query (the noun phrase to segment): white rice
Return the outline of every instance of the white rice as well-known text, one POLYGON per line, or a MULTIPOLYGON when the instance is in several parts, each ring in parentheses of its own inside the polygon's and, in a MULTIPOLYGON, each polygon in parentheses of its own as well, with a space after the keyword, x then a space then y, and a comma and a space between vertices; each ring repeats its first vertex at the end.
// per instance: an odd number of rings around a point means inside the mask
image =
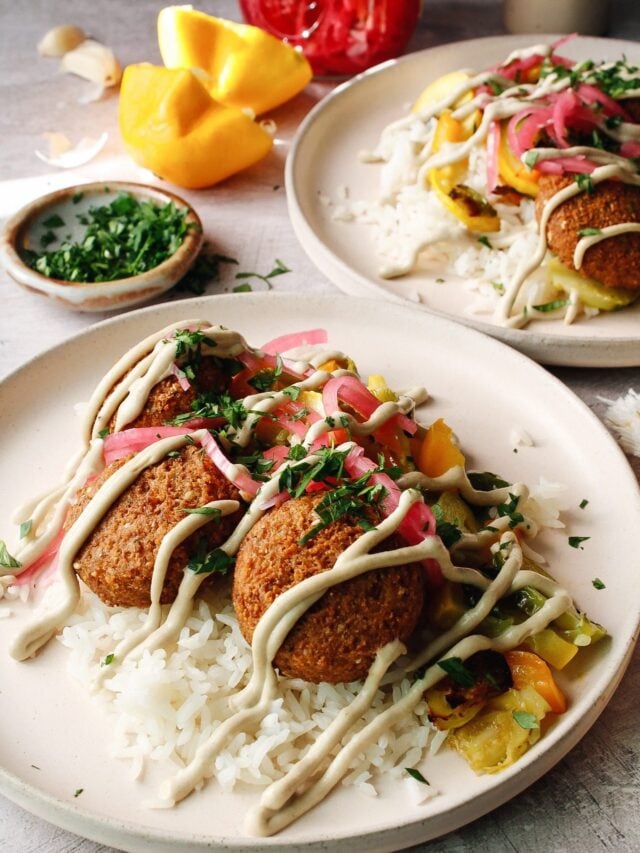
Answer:
MULTIPOLYGON (((183 767, 223 720, 230 715, 226 699, 246 684, 251 670, 251 651, 241 634, 229 599, 222 606, 202 600, 195 602, 192 613, 173 650, 145 653, 138 659, 109 664, 115 668, 95 697, 114 717, 111 756, 128 761, 134 778, 142 776, 148 762, 167 760, 183 767)), ((284 775, 302 756, 342 709, 358 695, 359 683, 347 685, 311 684, 298 679, 279 678, 280 695, 256 732, 242 732, 233 737, 216 759, 210 771, 224 791, 231 791, 239 783, 262 787, 284 775)), ((145 610, 108 608, 89 592, 85 592, 79 609, 58 639, 70 650, 69 667, 73 675, 89 689, 104 660, 122 638, 143 624, 145 610)), ((427 755, 430 739, 436 731, 429 722, 426 703, 421 702, 416 709, 361 754, 342 783, 356 787, 363 795, 375 796, 374 776, 378 773, 404 775, 406 767, 415 767, 427 755)), ((395 683, 379 692, 359 725, 369 722, 409 689, 412 681, 398 673, 395 683)))
POLYGON ((608 399, 600 398, 602 402, 608 404, 604 419, 607 426, 613 431, 621 446, 626 452, 632 455, 640 456, 640 394, 631 387, 627 393, 614 401, 608 399))

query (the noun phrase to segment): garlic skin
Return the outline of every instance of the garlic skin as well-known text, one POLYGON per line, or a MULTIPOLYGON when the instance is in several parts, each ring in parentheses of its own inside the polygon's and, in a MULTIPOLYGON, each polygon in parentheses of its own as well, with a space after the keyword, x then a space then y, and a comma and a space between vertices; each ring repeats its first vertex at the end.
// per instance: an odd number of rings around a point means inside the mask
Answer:
POLYGON ((64 54, 60 66, 61 71, 75 74, 91 82, 107 87, 117 85, 120 81, 122 74, 122 69, 112 50, 99 42, 92 39, 87 39, 74 49, 64 54))
POLYGON ((38 53, 44 57, 60 57, 79 46, 86 38, 84 31, 75 25, 67 24, 54 27, 45 34, 40 41, 37 46, 38 53))

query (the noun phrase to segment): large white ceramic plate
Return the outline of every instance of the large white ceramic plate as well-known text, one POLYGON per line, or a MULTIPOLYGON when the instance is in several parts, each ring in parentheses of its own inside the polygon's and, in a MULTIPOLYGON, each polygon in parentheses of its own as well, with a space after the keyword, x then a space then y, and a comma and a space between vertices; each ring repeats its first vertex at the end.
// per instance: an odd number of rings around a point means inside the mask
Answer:
MULTIPOLYGON (((338 287, 351 295, 410 302, 415 309, 446 316, 499 338, 541 362, 577 366, 630 366, 640 364, 640 303, 622 312, 603 313, 595 319, 566 326, 559 321, 539 320, 522 330, 505 329, 493 323, 488 315, 469 315, 468 309, 472 296, 455 275, 447 275, 444 283, 438 283, 424 271, 393 280, 383 280, 379 275, 372 229, 364 224, 333 221, 331 208, 322 202, 324 197, 339 201, 341 188, 348 187, 351 199, 373 199, 376 194, 379 166, 359 162, 358 151, 374 148, 382 129, 392 120, 400 118, 427 84, 448 71, 460 68, 482 69, 503 60, 514 49, 554 39, 550 36, 512 36, 478 39, 436 47, 383 64, 339 87, 310 113, 300 127, 287 161, 286 184, 290 215, 295 232, 309 257, 338 287)), ((562 47, 562 53, 577 59, 616 60, 626 55, 630 62, 640 65, 640 44, 595 38, 579 38, 562 47)))
POLYGON ((565 684, 571 708, 520 762, 497 776, 477 776, 445 748, 422 769, 440 795, 419 807, 409 803, 402 781, 381 779, 376 801, 341 786, 323 804, 274 839, 243 837, 243 815, 258 793, 246 790, 225 796, 213 782, 172 810, 150 811, 142 805, 154 792, 160 773, 138 782, 131 781, 127 766, 108 757, 111 722, 64 670, 66 650, 54 640, 36 660, 18 664, 6 655, 7 644, 24 613, 0 620, 0 791, 33 812, 76 833, 130 851, 201 851, 213 848, 254 850, 263 847, 385 851, 423 841, 463 825, 509 799, 550 769, 589 729, 614 691, 629 658, 638 627, 640 596, 637 532, 640 521, 638 486, 623 455, 596 417, 556 379, 511 348, 463 326, 400 306, 360 299, 261 294, 204 298, 143 309, 95 326, 46 353, 6 379, 1 388, 0 427, 0 537, 13 541, 7 520, 15 503, 55 482, 78 442, 74 403, 87 399, 96 381, 124 349, 151 332, 181 318, 202 318, 241 330, 254 345, 296 329, 324 326, 332 343, 350 352, 363 372, 382 372, 396 388, 425 383, 433 397, 422 413, 426 421, 442 415, 454 426, 473 468, 496 471, 509 479, 537 483, 541 477, 567 484, 567 528, 547 537, 543 544, 552 570, 593 618, 610 627, 612 637, 595 648, 588 668, 572 672, 565 684), (513 453, 512 427, 525 428, 536 444, 513 453), (590 536, 582 551, 568 546, 567 535, 590 536), (597 592, 590 582, 597 575, 607 584, 597 592))

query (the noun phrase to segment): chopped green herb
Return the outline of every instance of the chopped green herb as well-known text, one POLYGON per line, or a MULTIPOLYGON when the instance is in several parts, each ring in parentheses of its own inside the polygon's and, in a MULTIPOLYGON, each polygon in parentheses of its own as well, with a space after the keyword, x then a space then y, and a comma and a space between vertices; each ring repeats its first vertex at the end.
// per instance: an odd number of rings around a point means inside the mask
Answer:
MULTIPOLYGON (((41 235, 40 240, 40 244, 43 249, 55 242, 57 238, 53 231, 49 230, 41 235)), ((28 261, 30 256, 27 256, 27 261, 28 261)))
POLYGON ((299 444, 290 446, 286 459, 294 461, 300 461, 305 458, 308 454, 308 450, 301 444, 299 444))
POLYGON ((445 671, 454 682, 459 685, 466 688, 472 687, 475 683, 475 678, 473 674, 467 667, 459 657, 453 657, 438 661, 438 666, 445 671))
POLYGON ((196 554, 187 562, 187 568, 195 574, 214 573, 226 575, 233 566, 235 561, 234 557, 230 556, 219 547, 210 551, 207 550, 207 539, 204 537, 199 540, 196 554))
POLYGON ((191 508, 182 508, 182 512, 186 514, 209 516, 218 520, 221 518, 222 514, 219 508, 207 506, 191 508))
POLYGON ((280 259, 276 259, 275 264, 271 271, 265 275, 254 272, 240 272, 235 275, 236 280, 256 278, 264 282, 270 290, 272 285, 270 280, 278 276, 291 272, 291 271, 280 259))
POLYGON ((84 790, 83 788, 79 788, 75 790, 74 794, 74 798, 76 798, 82 794, 84 790))
MULTIPOLYGON (((80 222, 88 227, 78 242, 64 242, 58 249, 43 253, 25 252, 25 260, 29 266, 45 276, 73 282, 105 282, 134 276, 156 267, 176 252, 194 225, 187 221, 188 210, 171 203, 161 205, 145 200, 140 200, 127 193, 121 193, 109 204, 91 207, 88 212, 77 216, 80 222)), ((40 240, 44 248, 55 240, 55 235, 48 231, 40 240)), ((56 221, 56 227, 63 223, 56 221)))
POLYGON ((287 396, 293 401, 297 401, 302 391, 301 387, 294 385, 287 388, 283 389, 283 393, 287 396))
POLYGON ((509 493, 509 502, 497 506, 497 512, 500 517, 508 516, 510 520, 509 525, 510 528, 514 528, 518 523, 524 522, 524 516, 516 510, 519 502, 519 496, 509 493))
POLYGON ((581 543, 586 541, 590 539, 590 537, 571 536, 568 538, 568 542, 571 547, 582 550, 581 543))
POLYGON ((172 450, 174 451, 169 451, 166 455, 167 458, 177 458, 181 456, 181 452, 178 450, 172 450))
POLYGON ((217 392, 208 391, 198 395, 191 404, 191 410, 180 414, 173 418, 169 423, 179 426, 196 419, 215 419, 222 418, 231 426, 237 429, 243 424, 249 413, 245 407, 243 401, 234 399, 227 391, 217 392))
POLYGON ((445 279, 440 277, 435 279, 435 282, 439 284, 444 283, 445 283, 445 279))
POLYGON ((586 227, 588 228, 583 228, 578 230, 578 235, 582 237, 591 236, 595 236, 601 234, 602 232, 600 228, 586 227))
POLYGON ((576 174, 574 177, 575 182, 578 186, 581 191, 585 192, 590 195, 594 193, 594 184, 592 179, 590 175, 586 174, 576 174))
POLYGON ((32 520, 30 519, 21 523, 19 529, 19 535, 20 539, 25 538, 30 533, 32 526, 32 520))
POLYGON ((103 428, 103 429, 99 431, 98 436, 103 439, 107 437, 109 434, 109 429, 107 428, 103 428))
POLYGON ((71 200, 74 205, 79 203, 84 197, 84 193, 80 191, 76 191, 78 192, 74 193, 71 200))
POLYGON ((526 152, 523 161, 529 169, 533 169, 539 159, 539 152, 534 150, 530 150, 526 152))
POLYGON ((54 214, 43 220, 42 225, 47 229, 54 228, 63 227, 65 224, 64 220, 58 214, 54 214))
POLYGON ((481 491, 491 491, 497 489, 506 487, 510 485, 509 483, 491 472, 469 472, 468 475, 469 480, 474 489, 481 491))
POLYGON ((534 730, 539 728, 539 724, 535 715, 529 712, 524 711, 514 710, 512 716, 516 723, 522 728, 528 730, 534 730))
POLYGON ((419 782, 426 785, 430 784, 419 770, 412 768, 406 767, 405 772, 414 779, 419 782))
POLYGON ((175 286, 174 290, 182 293, 187 292, 196 295, 202 295, 206 290, 208 284, 218 282, 220 278, 220 270, 221 264, 239 264, 236 259, 219 254, 202 251, 193 265, 183 278, 175 286))
POLYGON ((9 568, 20 568, 22 564, 10 554, 4 541, 0 540, 0 567, 9 568))
POLYGON ((606 587, 605 583, 599 578, 598 579, 597 577, 592 580, 592 584, 595 589, 600 590, 605 589, 606 587))
POLYGON ((533 309, 540 312, 546 313, 555 311, 565 307, 569 304, 569 300, 565 298, 561 298, 545 303, 531 306, 533 309))
POLYGON ((584 509, 589 503, 588 499, 584 499, 580 502, 579 507, 580 509, 584 509))
POLYGON ((111 664, 112 664, 115 659, 115 655, 114 653, 110 653, 105 656, 105 657, 101 662, 101 666, 107 666, 111 664))
POLYGON ((252 292, 253 290, 252 286, 247 283, 237 285, 232 288, 233 292, 236 293, 252 292))
POLYGON ((492 280, 491 284, 495 291, 501 295, 505 293, 505 289, 504 285, 501 282, 493 281, 492 280))
POLYGON ((477 238, 478 242, 490 249, 492 248, 489 238, 485 235, 482 235, 477 238))

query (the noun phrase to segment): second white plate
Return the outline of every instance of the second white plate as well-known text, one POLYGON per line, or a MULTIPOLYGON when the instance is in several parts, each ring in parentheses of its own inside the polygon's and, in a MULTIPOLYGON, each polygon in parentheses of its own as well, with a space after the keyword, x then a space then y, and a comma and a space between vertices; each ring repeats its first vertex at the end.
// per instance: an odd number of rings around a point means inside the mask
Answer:
MULTIPOLYGON (((286 183, 290 214, 294 229, 308 256, 332 282, 348 294, 409 303, 416 309, 447 317, 490 334, 543 363, 588 367, 616 367, 640 365, 640 303, 621 312, 601 313, 598 317, 566 326, 560 321, 542 320, 524 329, 506 329, 494 324, 488 316, 469 315, 468 310, 472 297, 459 278, 448 276, 445 283, 437 283, 425 273, 416 273, 391 281, 379 277, 373 232, 363 223, 335 221, 323 197, 336 199, 341 187, 349 187, 351 199, 373 199, 377 182, 377 167, 359 162, 358 151, 374 147, 381 131, 390 121, 400 118, 430 80, 457 68, 483 69, 504 59, 512 50, 531 45, 533 40, 549 42, 552 36, 507 36, 466 41, 429 49, 380 66, 339 87, 311 112, 300 128, 287 162, 286 183)), ((562 47, 562 53, 576 59, 617 60, 624 54, 632 62, 640 65, 640 44, 596 38, 579 38, 562 47)))

